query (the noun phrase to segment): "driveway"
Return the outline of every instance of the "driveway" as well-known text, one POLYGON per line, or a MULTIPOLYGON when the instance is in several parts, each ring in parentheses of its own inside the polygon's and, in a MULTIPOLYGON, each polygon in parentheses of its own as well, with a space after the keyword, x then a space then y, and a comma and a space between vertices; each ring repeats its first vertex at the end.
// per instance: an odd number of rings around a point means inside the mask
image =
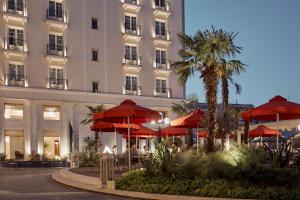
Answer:
POLYGON ((120 197, 104 195, 98 193, 94 193, 80 190, 68 187, 55 182, 51 179, 50 175, 58 169, 8 169, 0 168, 0 200, 41 200, 39 199, 46 200, 129 200, 128 198, 124 198, 120 197))

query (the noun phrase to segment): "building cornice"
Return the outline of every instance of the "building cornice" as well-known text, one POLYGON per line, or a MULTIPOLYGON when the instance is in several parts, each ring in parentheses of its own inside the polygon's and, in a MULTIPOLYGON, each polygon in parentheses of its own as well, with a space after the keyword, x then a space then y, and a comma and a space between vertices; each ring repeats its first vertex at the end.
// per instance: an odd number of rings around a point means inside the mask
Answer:
POLYGON ((142 105, 146 106, 157 107, 169 107, 173 103, 182 101, 184 99, 176 98, 166 98, 150 96, 141 96, 127 95, 107 93, 96 93, 77 91, 54 90, 50 89, 26 88, 16 87, 12 87, 0 86, 0 98, 25 99, 34 100, 57 101, 72 102, 76 102, 90 104, 92 103, 99 104, 115 105, 120 103, 123 100, 127 99, 131 99, 137 102, 142 105))

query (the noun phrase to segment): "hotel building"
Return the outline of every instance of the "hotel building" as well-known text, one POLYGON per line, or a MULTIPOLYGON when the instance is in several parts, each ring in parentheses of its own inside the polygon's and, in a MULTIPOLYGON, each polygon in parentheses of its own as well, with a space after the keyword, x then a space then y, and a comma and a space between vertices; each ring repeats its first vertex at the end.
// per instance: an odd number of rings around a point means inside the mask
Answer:
MULTIPOLYGON (((88 112, 87 105, 93 106, 103 104, 108 108, 117 105, 125 99, 131 99, 140 105, 164 112, 171 118, 170 105, 180 101, 185 95, 184 87, 177 85, 177 76, 170 72, 170 63, 180 59, 177 53, 181 46, 177 38, 177 33, 184 31, 184 0, 0 0, 0 130, 0 153, 5 153, 9 159, 14 159, 18 155, 24 156, 25 161, 32 152, 45 155, 51 158, 68 155, 70 142, 69 130, 70 124, 73 130, 74 148, 80 151, 82 144, 82 138, 94 135, 89 129, 90 125, 83 125, 79 122, 85 119, 88 112)), ((102 139, 103 143, 111 147, 114 143, 114 136, 110 134, 103 134, 102 139)), ((124 150, 126 142, 119 134, 118 139, 118 152, 124 150)))

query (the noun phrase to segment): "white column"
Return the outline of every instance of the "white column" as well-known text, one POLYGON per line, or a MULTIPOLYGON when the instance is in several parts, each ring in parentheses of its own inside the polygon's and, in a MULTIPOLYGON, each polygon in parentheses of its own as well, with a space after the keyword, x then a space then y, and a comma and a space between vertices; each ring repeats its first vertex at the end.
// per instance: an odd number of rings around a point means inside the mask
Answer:
MULTIPOLYGON (((70 122, 73 130, 73 141, 74 141, 76 130, 74 132, 74 116, 73 118, 74 110, 74 103, 63 103, 61 107, 62 126, 61 130, 60 139, 61 152, 61 156, 68 156, 66 155, 70 154, 70 133, 69 124, 70 122)), ((76 126, 75 127, 76 129, 76 126)))
POLYGON ((44 109, 43 105, 44 106, 42 102, 40 102, 37 106, 37 131, 38 135, 37 140, 37 148, 38 154, 43 155, 44 153, 44 122, 43 115, 44 109))
POLYGON ((72 123, 73 131, 73 138, 74 148, 73 150, 78 152, 80 151, 79 146, 80 141, 79 140, 79 136, 80 124, 82 120, 81 118, 80 109, 80 104, 78 103, 74 104, 73 103, 72 110, 72 117, 73 125, 72 123))
POLYGON ((5 142, 4 127, 4 101, 0 99, 0 153, 4 153, 5 151, 5 142))
POLYGON ((31 101, 30 106, 30 124, 31 122, 30 131, 31 139, 30 143, 31 151, 32 152, 38 153, 38 144, 39 130, 38 117, 39 119, 38 110, 39 102, 37 101, 31 101))
POLYGON ((29 156, 31 153, 31 103, 33 103, 29 100, 26 100, 24 104, 23 110, 24 109, 23 115, 24 123, 24 149, 25 147, 24 158, 26 160, 28 160, 29 156))

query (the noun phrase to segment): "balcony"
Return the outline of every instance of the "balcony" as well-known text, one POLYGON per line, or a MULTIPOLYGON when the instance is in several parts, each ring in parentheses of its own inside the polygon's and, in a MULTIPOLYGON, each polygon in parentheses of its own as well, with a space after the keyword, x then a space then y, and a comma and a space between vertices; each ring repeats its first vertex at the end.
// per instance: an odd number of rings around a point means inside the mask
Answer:
POLYGON ((154 33, 154 41, 155 45, 165 47, 165 48, 169 46, 171 43, 171 32, 168 30, 166 30, 164 34, 162 34, 154 33))
POLYGON ((170 3, 169 1, 166 1, 164 6, 160 6, 155 4, 155 0, 153 3, 154 3, 154 15, 156 18, 160 18, 167 19, 170 15, 171 13, 170 6, 171 8, 170 3))
POLYGON ((160 63, 155 61, 157 60, 155 58, 154 63, 154 71, 155 75, 160 76, 169 76, 171 72, 170 68, 171 62, 170 60, 161 61, 160 63))
POLYGON ((22 75, 10 74, 5 74, 5 78, 4 81, 6 86, 24 87, 28 87, 28 83, 27 76, 22 75))
POLYGON ((50 29, 51 28, 58 30, 65 31, 68 27, 68 21, 67 12, 59 11, 48 9, 47 8, 46 15, 46 23, 50 29))
POLYGON ((125 55, 123 59, 123 67, 124 71, 129 72, 136 72, 136 73, 140 71, 141 69, 141 58, 140 56, 132 55, 125 55))
POLYGON ((5 21, 9 23, 9 22, 16 23, 16 22, 19 23, 25 24, 23 23, 27 22, 27 9, 26 4, 23 4, 9 1, 5 1, 3 5, 3 17, 5 21))
POLYGON ((49 78, 48 78, 48 83, 47 88, 51 89, 62 90, 67 90, 68 88, 68 80, 66 79, 49 78))
POLYGON ((154 91, 154 96, 159 97, 164 97, 171 98, 171 89, 169 88, 155 88, 154 91))
POLYGON ((67 55, 67 47, 62 45, 56 44, 47 44, 47 58, 49 61, 50 62, 57 62, 65 64, 68 60, 67 55))
POLYGON ((141 37, 141 25, 136 26, 135 28, 130 28, 132 29, 125 28, 125 24, 123 24, 122 31, 123 37, 125 41, 138 43, 140 41, 141 37))
POLYGON ((6 37, 8 38, 4 38, 4 54, 5 54, 7 58, 21 58, 23 61, 27 56, 27 44, 25 40, 13 38, 14 37, 6 37))
POLYGON ((137 13, 139 12, 141 8, 140 4, 140 0, 122 0, 123 5, 122 6, 124 10, 124 11, 133 13, 137 13))
POLYGON ((141 86, 133 85, 124 85, 123 88, 123 94, 128 95, 138 95, 138 96, 142 95, 142 88, 141 86))

